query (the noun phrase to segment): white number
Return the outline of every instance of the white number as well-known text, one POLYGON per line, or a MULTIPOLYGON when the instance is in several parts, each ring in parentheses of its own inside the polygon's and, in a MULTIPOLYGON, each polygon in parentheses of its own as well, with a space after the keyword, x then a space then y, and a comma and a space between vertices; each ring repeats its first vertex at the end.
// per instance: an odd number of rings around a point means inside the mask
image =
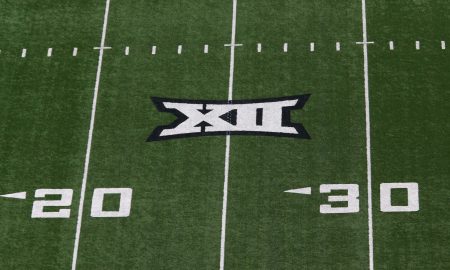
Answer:
POLYGON ((380 208, 382 212, 410 212, 419 211, 419 189, 417 183, 382 183, 380 186, 380 208), (408 205, 404 206, 393 206, 391 199, 391 193, 392 189, 407 189, 408 205))
POLYGON ((320 213, 326 214, 335 213, 355 213, 359 212, 359 186, 356 184, 324 184, 320 186, 320 193, 329 193, 333 190, 347 190, 347 195, 328 196, 328 202, 347 202, 347 207, 334 207, 330 204, 324 204, 320 205, 320 213))
POLYGON ((131 209, 132 193, 132 188, 97 188, 94 192, 92 200, 91 217, 129 217, 131 209), (103 203, 105 194, 120 194, 120 203, 119 210, 115 211, 103 211, 103 203))
POLYGON ((44 198, 48 195, 61 195, 61 198, 58 200, 38 200, 34 201, 32 211, 31 218, 69 218, 71 209, 60 209, 57 211, 51 211, 53 212, 48 211, 44 212, 44 207, 51 207, 60 206, 58 207, 66 206, 70 206, 72 202, 73 189, 37 189, 35 192, 35 198, 44 198))

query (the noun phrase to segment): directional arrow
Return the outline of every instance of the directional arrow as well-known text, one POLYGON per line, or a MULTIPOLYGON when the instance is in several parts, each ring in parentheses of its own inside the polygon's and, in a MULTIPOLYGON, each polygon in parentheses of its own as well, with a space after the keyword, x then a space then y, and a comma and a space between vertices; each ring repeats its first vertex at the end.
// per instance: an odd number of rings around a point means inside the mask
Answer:
POLYGON ((211 109, 207 109, 206 106, 206 104, 203 104, 203 107, 204 108, 197 110, 203 114, 206 114, 210 112, 211 111, 213 111, 211 109))
POLYGON ((303 194, 307 195, 311 195, 312 191, 311 187, 306 187, 304 188, 294 189, 283 191, 287 193, 303 194))
POLYGON ((207 122, 203 121, 202 122, 194 126, 195 127, 201 127, 201 131, 203 134, 206 130, 206 127, 213 126, 207 122))
POLYGON ((21 199, 26 199, 26 194, 27 196, 26 192, 17 192, 19 193, 15 193, 0 195, 0 197, 8 198, 21 199))

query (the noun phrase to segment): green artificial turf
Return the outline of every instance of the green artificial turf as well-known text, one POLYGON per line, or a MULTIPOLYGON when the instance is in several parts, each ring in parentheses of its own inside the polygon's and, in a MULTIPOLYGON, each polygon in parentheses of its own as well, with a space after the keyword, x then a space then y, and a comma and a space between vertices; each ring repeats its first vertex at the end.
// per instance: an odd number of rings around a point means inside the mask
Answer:
MULTIPOLYGON (((235 48, 233 87, 233 100, 273 98, 305 94, 311 95, 303 109, 292 112, 292 120, 304 125, 312 139, 231 135, 224 269, 312 269, 316 270, 369 269, 368 201, 365 92, 363 46, 355 43, 363 41, 361 1, 315 0, 257 1, 237 0, 236 42, 243 45, 235 48), (322 184, 357 184, 359 188, 359 212, 344 214, 321 214, 319 205, 328 204, 328 195, 345 195, 345 192, 319 193, 322 184), (311 186, 312 195, 291 194, 283 191, 311 186), (283 51, 283 43, 288 43, 288 52, 283 51), (316 48, 310 52, 311 41, 316 48), (257 53, 257 43, 263 50, 257 53)), ((147 142, 147 137, 157 126, 169 124, 175 116, 157 110, 150 98, 158 97, 194 100, 228 100, 231 47, 223 46, 231 41, 233 2, 207 0, 125 1, 111 0, 105 43, 100 80, 76 269, 219 269, 221 238, 226 139, 223 135, 147 142), (118 218, 91 218, 92 196, 96 188, 132 188, 131 216, 118 218), (204 44, 209 44, 209 53, 203 53, 204 44), (182 54, 177 54, 178 45, 183 45, 182 54), (123 53, 128 45, 129 55, 123 53)), ((0 186, 0 195, 27 191, 27 200, 0 198, 0 269, 71 269, 86 152, 99 54, 105 7, 105 1, 0 0, 0 186), (49 219, 30 218, 36 189, 72 189, 73 195, 69 218, 49 219), (47 57, 47 48, 53 48, 53 57, 47 57), (73 47, 78 47, 78 56, 72 56, 73 47), (23 47, 27 49, 26 57, 21 57, 23 47)), ((448 119, 450 108, 449 56, 450 44, 450 6, 446 1, 366 0, 368 39, 368 71, 370 108, 374 269, 450 269, 450 214, 448 210, 450 182, 450 125, 448 119), (380 212, 380 183, 414 182, 419 184, 420 211, 415 212, 380 212), (389 50, 389 41, 394 41, 395 49, 389 50), (415 48, 415 41, 420 41, 420 51, 415 48), (446 51, 440 44, 447 39, 446 51)), ((392 204, 407 205, 406 190, 394 190, 392 204)), ((119 208, 118 196, 107 195, 103 209, 112 210, 119 208)))

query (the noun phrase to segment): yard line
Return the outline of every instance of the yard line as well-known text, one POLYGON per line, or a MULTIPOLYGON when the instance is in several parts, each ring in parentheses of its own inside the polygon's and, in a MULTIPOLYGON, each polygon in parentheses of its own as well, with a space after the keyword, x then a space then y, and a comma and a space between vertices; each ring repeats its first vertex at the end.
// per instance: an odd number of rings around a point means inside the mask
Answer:
POLYGON ((369 92, 368 51, 368 44, 371 44, 373 42, 368 42, 367 31, 366 8, 366 0, 361 0, 362 12, 363 43, 364 65, 364 81, 365 103, 365 116, 366 138, 366 158, 367 174, 368 216, 368 235, 369 257, 369 270, 374 270, 373 240, 373 227, 372 204, 372 172, 371 149, 371 137, 370 114, 370 103, 369 92))
POLYGON ((310 51, 313 52, 315 51, 315 44, 316 43, 312 42, 310 44, 310 51))
POLYGON ((78 50, 78 48, 76 47, 73 48, 72 56, 77 56, 78 50))
POLYGON ((420 41, 416 41, 415 44, 416 50, 420 50, 420 41))
POLYGON ((341 49, 340 42, 336 42, 336 51, 340 51, 341 49))
POLYGON ((258 43, 257 46, 257 51, 259 54, 262 50, 262 47, 261 43, 258 43))
POLYGON ((24 58, 25 58, 27 53, 27 49, 25 48, 23 48, 22 51, 21 57, 24 58))
POLYGON ((444 50, 446 49, 446 42, 445 41, 441 41, 441 49, 444 50))
POLYGON ((89 167, 91 150, 94 127, 97 102, 102 66, 103 59, 103 55, 105 48, 105 44, 106 34, 108 19, 110 0, 106 0, 104 18, 101 39, 98 62, 94 92, 92 103, 92 107, 88 137, 83 174, 78 213, 76 231, 73 254, 72 265, 72 270, 76 270, 78 252, 83 212, 88 173, 89 167))
POLYGON ((128 56, 129 54, 129 46, 126 46, 125 51, 125 55, 128 56))
POLYGON ((47 57, 51 57, 52 55, 53 48, 52 50, 52 48, 48 48, 47 55, 47 57))
POLYGON ((219 269, 224 270, 225 254, 225 249, 226 227, 227 212, 228 188, 229 166, 230 155, 231 137, 230 135, 226 135, 226 146, 225 155, 224 178, 223 198, 222 217, 221 237, 220 260, 220 265, 219 269))
POLYGON ((178 45, 178 48, 177 53, 180 55, 182 52, 182 45, 178 45))
MULTIPOLYGON (((223 199, 222 215, 221 234, 220 257, 220 262, 219 269, 224 270, 225 254, 226 223, 227 215, 228 185, 229 171, 230 151, 231 141, 231 137, 228 133, 226 136, 225 163, 224 166, 224 176, 223 199)), ((228 100, 230 102, 232 101, 233 93, 234 67, 236 40, 236 27, 237 5, 237 0, 233 0, 232 25, 230 48, 230 60, 229 77, 228 100)))
POLYGON ((390 50, 394 50, 394 42, 393 41, 389 41, 389 48, 390 50))
POLYGON ((283 47, 283 51, 286 52, 288 51, 288 43, 284 43, 283 47))
POLYGON ((206 55, 209 51, 209 45, 205 44, 204 47, 204 52, 206 55))
POLYGON ((155 55, 156 53, 157 46, 156 48, 156 46, 152 46, 152 55, 155 55))

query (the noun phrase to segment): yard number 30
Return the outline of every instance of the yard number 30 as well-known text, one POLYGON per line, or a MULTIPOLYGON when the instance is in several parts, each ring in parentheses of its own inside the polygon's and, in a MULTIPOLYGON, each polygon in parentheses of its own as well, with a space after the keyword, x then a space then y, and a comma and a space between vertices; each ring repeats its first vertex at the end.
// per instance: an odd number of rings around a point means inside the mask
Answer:
MULTIPOLYGON (((410 212, 419 211, 419 189, 417 183, 382 183, 380 186, 380 210, 383 212, 410 212), (393 189, 406 189, 408 201, 407 205, 401 206, 396 206, 392 205, 391 194, 393 189)), ((330 193, 333 191, 347 191, 347 194, 343 195, 338 195, 328 196, 328 202, 346 202, 347 206, 333 206, 330 204, 324 204, 320 205, 320 213, 326 214, 347 213, 355 213, 359 212, 359 186, 356 184, 324 184, 320 186, 320 193, 330 193)))

